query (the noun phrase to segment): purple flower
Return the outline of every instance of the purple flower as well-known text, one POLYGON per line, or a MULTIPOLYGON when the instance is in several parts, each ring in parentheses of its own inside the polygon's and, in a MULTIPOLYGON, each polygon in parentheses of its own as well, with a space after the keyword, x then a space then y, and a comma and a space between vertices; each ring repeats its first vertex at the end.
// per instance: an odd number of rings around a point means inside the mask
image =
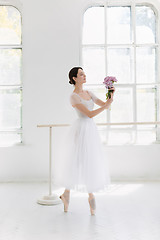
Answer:
MULTIPOLYGON (((117 80, 115 77, 111 76, 108 76, 104 78, 104 82, 103 83, 107 89, 109 89, 113 87, 113 83, 118 81, 117 80)), ((111 97, 110 93, 114 91, 112 90, 108 90, 108 93, 106 95, 106 99, 110 98, 111 97)))
POLYGON ((106 88, 111 87, 112 87, 114 82, 117 82, 117 79, 116 78, 111 76, 108 76, 104 78, 104 82, 103 82, 106 88))

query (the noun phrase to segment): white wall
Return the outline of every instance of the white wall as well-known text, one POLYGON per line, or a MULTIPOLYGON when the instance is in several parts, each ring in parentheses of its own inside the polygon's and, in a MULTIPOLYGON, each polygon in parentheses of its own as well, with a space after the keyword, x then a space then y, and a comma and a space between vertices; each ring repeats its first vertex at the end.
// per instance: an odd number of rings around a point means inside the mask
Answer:
MULTIPOLYGON (((81 28, 81 20, 83 11, 91 0, 90 1, 82 0, 48 0, 44 1, 40 0, 22 0, 22 6, 23 28, 23 140, 24 144, 19 146, 0 148, 0 181, 21 181, 44 180, 48 179, 48 147, 49 133, 48 129, 41 128, 37 128, 37 124, 66 123, 70 123, 75 116, 74 112, 69 103, 69 94, 73 91, 73 87, 68 82, 68 72, 71 67, 79 65, 79 52, 81 28)), ((160 145, 151 145, 149 146, 126 146, 106 147, 106 158, 109 158, 110 172, 112 179, 160 179, 160 145)))

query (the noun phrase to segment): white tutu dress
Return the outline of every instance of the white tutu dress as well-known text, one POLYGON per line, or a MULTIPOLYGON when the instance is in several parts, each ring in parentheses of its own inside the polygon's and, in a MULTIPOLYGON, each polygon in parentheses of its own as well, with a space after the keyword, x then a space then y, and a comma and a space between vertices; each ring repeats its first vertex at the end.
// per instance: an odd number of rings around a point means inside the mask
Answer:
MULTIPOLYGON (((82 192, 98 192, 107 189, 110 183, 110 177, 109 173, 107 156, 105 154, 100 138, 97 127, 93 119, 88 117, 82 113, 75 107, 78 117, 71 125, 68 129, 67 134, 63 138, 60 149, 56 158, 54 169, 54 173, 53 180, 55 185, 75 190, 82 192)), ((79 95, 73 92, 70 97, 70 102, 72 106, 79 103, 84 104, 91 112, 93 109, 94 103, 97 98, 91 91, 88 91, 91 97, 90 101, 82 99, 79 95)))

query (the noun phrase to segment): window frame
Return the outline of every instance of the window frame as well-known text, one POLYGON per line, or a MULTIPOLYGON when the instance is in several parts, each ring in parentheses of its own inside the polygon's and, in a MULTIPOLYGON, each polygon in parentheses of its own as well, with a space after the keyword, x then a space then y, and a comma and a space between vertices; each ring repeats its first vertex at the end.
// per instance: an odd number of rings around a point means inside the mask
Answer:
MULTIPOLYGON (((82 51, 84 47, 95 47, 97 46, 104 47, 105 51, 105 71, 107 74, 107 48, 111 46, 112 47, 116 46, 120 48, 126 47, 128 46, 129 48, 133 47, 134 55, 133 54, 134 62, 133 64, 134 68, 134 72, 133 76, 135 81, 131 83, 116 83, 116 87, 125 87, 125 86, 133 88, 133 122, 136 123, 137 121, 137 89, 136 91, 138 85, 144 86, 147 85, 152 85, 157 86, 156 98, 156 102, 155 102, 157 106, 156 111, 156 115, 157 121, 160 121, 160 96, 157 95, 160 90, 160 71, 158 67, 160 58, 160 53, 159 42, 160 38, 159 33, 160 32, 159 28, 160 26, 158 10, 160 11, 160 4, 150 0, 150 1, 141 2, 137 1, 122 1, 110 0, 112 1, 107 1, 100 3, 96 2, 89 4, 83 9, 81 27, 81 32, 79 60, 81 66, 83 66, 82 55, 82 51), (107 44, 107 33, 106 29, 107 19, 107 7, 122 7, 131 6, 131 27, 132 35, 131 33, 132 39, 130 44, 107 44), (104 8, 105 40, 104 44, 82 44, 83 30, 83 23, 84 15, 87 10, 93 7, 104 7, 104 8), (155 43, 145 44, 146 43, 141 44, 137 44, 135 40, 136 38, 136 31, 135 12, 135 8, 138 6, 143 6, 150 7, 154 11, 155 17, 155 43), (150 46, 155 48, 155 57, 156 61, 155 66, 156 70, 155 83, 136 83, 136 48, 141 46, 142 47, 150 46)), ((160 143, 160 127, 155 123, 156 135, 156 143, 160 143)), ((85 85, 87 89, 90 87, 104 87, 103 84, 86 84, 85 85)), ((135 125, 130 129, 135 131, 135 134, 137 134, 137 125, 135 125)), ((110 122, 110 115, 109 111, 106 111, 108 121, 110 122)), ((121 127, 115 129, 117 130, 124 131, 129 128, 119 128, 121 127)), ((105 126, 107 130, 113 130, 110 125, 105 126)), ((108 133, 106 133, 106 140, 108 137, 108 133)), ((131 143, 128 145, 133 145, 136 143, 131 143)), ((143 145, 142 143, 137 145, 143 145)))
POLYGON ((0 129, 0 134, 3 133, 15 133, 20 134, 20 142, 19 142, 12 144, 5 145, 0 145, 0 148, 6 147, 10 147, 19 146, 23 145, 23 134, 22 127, 23 129, 22 115, 23 97, 23 77, 22 79, 23 73, 23 67, 22 62, 23 62, 22 58, 23 54, 23 44, 22 28, 23 24, 22 19, 22 5, 19 1, 15 0, 11 1, 13 2, 7 1, 5 4, 4 0, 2 3, 0 0, 0 6, 8 7, 12 7, 16 9, 19 12, 21 21, 21 43, 19 44, 0 44, 0 49, 20 49, 21 51, 21 64, 20 75, 21 79, 20 84, 15 84, 9 85, 11 84, 4 85, 0 85, 0 89, 15 89, 20 90, 21 97, 22 99, 20 111, 20 121, 21 127, 19 128, 11 128, 7 130, 5 129, 0 129))

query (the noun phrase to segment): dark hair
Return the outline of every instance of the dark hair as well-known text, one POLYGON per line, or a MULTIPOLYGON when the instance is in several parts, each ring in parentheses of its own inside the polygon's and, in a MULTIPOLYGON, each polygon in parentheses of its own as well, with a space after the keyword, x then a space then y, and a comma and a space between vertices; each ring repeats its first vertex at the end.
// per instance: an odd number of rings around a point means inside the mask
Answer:
POLYGON ((72 68, 69 72, 69 77, 70 81, 69 82, 70 84, 74 84, 75 86, 76 83, 73 78, 73 77, 77 77, 78 71, 80 69, 84 70, 81 68, 83 67, 76 67, 72 68))

